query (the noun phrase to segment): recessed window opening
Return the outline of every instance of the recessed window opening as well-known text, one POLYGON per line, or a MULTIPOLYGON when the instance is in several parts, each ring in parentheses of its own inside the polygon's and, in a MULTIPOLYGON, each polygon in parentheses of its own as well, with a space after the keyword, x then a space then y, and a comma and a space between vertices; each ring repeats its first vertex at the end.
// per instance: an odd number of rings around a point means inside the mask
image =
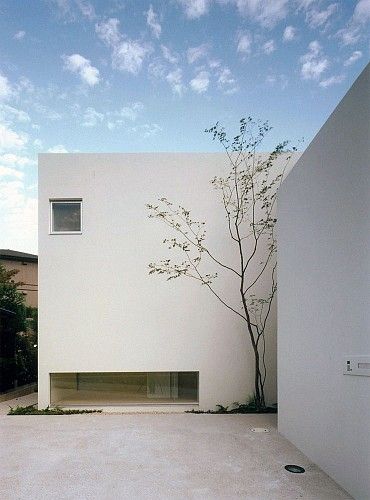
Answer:
POLYGON ((51 234, 74 234, 72 233, 80 234, 82 231, 82 199, 63 200, 50 200, 50 230, 51 234))
POLYGON ((51 406, 92 405, 141 405, 149 404, 153 405, 168 404, 198 404, 198 386, 199 372, 103 372, 101 373, 50 373, 51 406))

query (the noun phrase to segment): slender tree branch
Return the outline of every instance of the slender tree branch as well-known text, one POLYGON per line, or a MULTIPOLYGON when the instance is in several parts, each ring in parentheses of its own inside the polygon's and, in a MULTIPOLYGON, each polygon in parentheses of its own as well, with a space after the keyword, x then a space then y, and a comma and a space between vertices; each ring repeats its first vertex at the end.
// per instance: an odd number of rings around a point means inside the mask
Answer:
POLYGON ((193 279, 206 286, 219 302, 245 322, 255 357, 255 400, 257 410, 264 409, 266 404, 264 390, 267 374, 265 358, 266 352, 266 329, 277 287, 275 278, 276 262, 271 271, 271 290, 267 298, 258 298, 251 293, 247 299, 248 292, 264 277, 276 250, 276 241, 274 237, 276 193, 280 187, 291 157, 286 150, 287 142, 280 143, 267 157, 257 154, 265 135, 271 130, 267 122, 254 121, 249 117, 240 119, 239 133, 231 141, 227 136, 224 128, 218 124, 206 131, 211 133, 214 140, 218 140, 225 152, 230 166, 229 174, 225 177, 214 177, 211 182, 214 189, 219 191, 226 217, 227 228, 231 239, 237 247, 238 262, 235 267, 226 263, 215 255, 206 243, 206 234, 203 223, 191 219, 190 212, 179 205, 177 209, 165 198, 160 199, 166 207, 164 211, 157 206, 147 205, 151 212, 150 216, 159 218, 179 236, 164 240, 169 246, 185 253, 187 260, 178 264, 165 259, 158 264, 150 264, 150 273, 167 274, 169 279, 185 276, 193 279), (202 272, 206 262, 215 264, 224 271, 231 271, 239 290, 242 309, 235 308, 227 298, 222 296, 216 290, 213 284, 218 275, 202 272), (274 164, 284 153, 283 167, 275 175, 274 164), (251 273, 251 264, 263 252, 262 263, 251 273))
POLYGON ((237 311, 231 306, 224 301, 215 291, 210 285, 207 281, 204 280, 198 269, 193 263, 187 252, 186 253, 188 258, 190 262, 191 263, 203 284, 206 285, 213 295, 226 307, 233 312, 239 316, 245 321, 246 321, 246 319, 242 314, 237 311))

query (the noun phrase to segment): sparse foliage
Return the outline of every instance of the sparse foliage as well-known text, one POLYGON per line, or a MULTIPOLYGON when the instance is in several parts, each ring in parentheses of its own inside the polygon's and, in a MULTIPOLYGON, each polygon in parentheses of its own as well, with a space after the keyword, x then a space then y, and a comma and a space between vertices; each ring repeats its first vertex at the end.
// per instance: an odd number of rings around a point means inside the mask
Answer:
POLYGON ((48 407, 44 409, 37 409, 35 404, 23 407, 19 406, 15 407, 10 407, 8 415, 60 415, 83 414, 98 413, 102 413, 102 410, 76 409, 69 410, 58 407, 54 407, 52 408, 48 407))
POLYGON ((238 134, 233 139, 229 139, 223 127, 218 124, 205 131, 211 135, 213 140, 219 142, 225 151, 230 168, 227 177, 214 177, 211 181, 212 187, 219 193, 225 213, 225 219, 230 240, 236 247, 238 255, 238 264, 226 262, 219 258, 207 244, 205 223, 194 219, 189 210, 180 205, 175 205, 166 198, 160 198, 156 204, 148 204, 149 217, 159 219, 171 229, 173 236, 162 241, 170 249, 177 249, 185 257, 179 261, 168 259, 149 264, 149 273, 164 275, 170 280, 180 277, 186 277, 196 280, 205 287, 226 307, 243 320, 253 349, 255 360, 255 405, 258 412, 266 409, 265 393, 264 389, 267 375, 265 360, 266 345, 265 340, 266 327, 277 288, 276 277, 276 240, 275 233, 276 215, 275 208, 277 192, 295 147, 290 148, 287 141, 278 144, 271 153, 263 155, 258 152, 265 137, 271 129, 268 123, 256 121, 249 117, 240 119, 238 134), (205 270, 206 261, 210 261, 224 271, 230 273, 234 276, 240 299, 239 305, 232 304, 215 288, 218 272, 209 272, 205 270), (270 290, 266 296, 256 296, 256 286, 268 273, 270 277, 270 290))
POLYGON ((16 275, 18 274, 18 270, 7 270, 0 262, 0 307, 13 312, 16 314, 15 325, 16 331, 23 331, 26 327, 26 310, 24 297, 18 288, 22 283, 15 280, 16 275))
POLYGON ((15 333, 15 356, 11 359, 1 358, 1 361, 4 366, 10 364, 15 366, 14 371, 14 377, 17 381, 18 385, 28 384, 37 380, 37 308, 26 307, 24 295, 17 289, 23 284, 15 279, 19 270, 7 270, 4 265, 0 264, 0 307, 16 314, 12 320, 12 327, 15 333))

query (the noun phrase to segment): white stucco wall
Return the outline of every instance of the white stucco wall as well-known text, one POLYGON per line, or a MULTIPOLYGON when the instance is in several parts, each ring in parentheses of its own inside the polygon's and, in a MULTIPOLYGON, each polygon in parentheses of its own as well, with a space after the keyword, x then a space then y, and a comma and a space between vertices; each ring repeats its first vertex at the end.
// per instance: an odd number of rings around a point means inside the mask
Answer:
MULTIPOLYGON (((208 239, 216 254, 233 264, 237 257, 235 245, 229 241, 224 213, 216 192, 212 190, 209 181, 214 175, 226 173, 227 165, 224 154, 169 154, 42 154, 39 158, 39 404, 43 407, 49 404, 49 372, 200 371, 199 406, 205 409, 246 399, 253 391, 253 357, 242 321, 227 310, 203 287, 191 280, 179 279, 168 282, 162 277, 148 275, 148 263, 171 255, 162 241, 172 233, 158 221, 149 219, 145 204, 164 196, 192 210, 195 218, 207 221, 208 239), (49 235, 49 198, 83 198, 83 235, 49 235)), ((274 308, 269 327, 267 360, 269 371, 266 389, 269 402, 276 402, 276 308, 274 308)), ((239 300, 233 275, 220 275, 217 287, 238 308, 239 300)))
POLYGON ((368 66, 351 88, 309 146, 285 181, 278 198, 278 378, 279 430, 357 499, 370 499, 370 377, 342 375, 344 358, 349 355, 370 355, 370 148, 370 67, 368 66))

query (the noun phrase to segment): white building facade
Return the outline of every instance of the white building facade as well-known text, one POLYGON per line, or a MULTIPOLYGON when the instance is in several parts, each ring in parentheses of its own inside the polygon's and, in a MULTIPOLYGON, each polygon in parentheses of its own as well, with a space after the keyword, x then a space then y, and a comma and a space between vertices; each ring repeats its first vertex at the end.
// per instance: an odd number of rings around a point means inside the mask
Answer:
MULTIPOLYGON (((191 210, 195 219, 207 222, 207 242, 219 258, 233 265, 238 257, 234 242, 230 240, 222 204, 210 184, 210 178, 229 172, 225 154, 187 154, 165 153, 161 154, 42 154, 39 158, 39 405, 86 406, 126 409, 181 411, 185 409, 212 409, 218 404, 229 405, 236 401, 242 402, 253 393, 254 359, 244 323, 214 298, 205 287, 185 277, 169 281, 161 276, 149 276, 147 264, 173 256, 162 241, 173 234, 165 225, 148 217, 147 203, 152 203, 162 196, 191 210)), ((266 392, 268 402, 276 403, 276 311, 274 306, 267 334, 267 373, 266 392)), ((234 276, 226 273, 220 275, 215 286, 236 308, 240 306, 237 283, 234 276)), ((266 283, 262 282, 260 292, 269 291, 271 284, 267 278, 266 283)))
POLYGON ((316 463, 356 499, 370 499, 370 216, 370 65, 368 65, 339 104, 297 163, 280 190, 278 200, 278 363, 279 431, 316 463))

